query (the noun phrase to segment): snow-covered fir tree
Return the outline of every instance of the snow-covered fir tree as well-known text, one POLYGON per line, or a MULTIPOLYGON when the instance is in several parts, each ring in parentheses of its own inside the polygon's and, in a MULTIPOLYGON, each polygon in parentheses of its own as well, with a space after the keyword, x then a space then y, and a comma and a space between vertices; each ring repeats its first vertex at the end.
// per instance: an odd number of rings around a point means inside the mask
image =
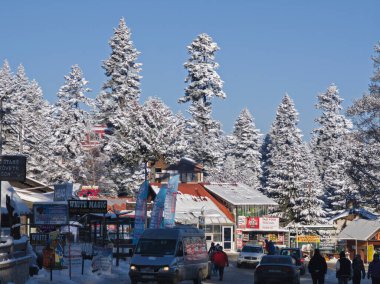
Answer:
POLYGON ((84 79, 83 74, 78 65, 71 66, 71 72, 65 76, 65 81, 63 85, 59 90, 57 94, 58 100, 54 106, 53 111, 54 124, 53 126, 55 130, 51 139, 51 145, 54 149, 55 155, 61 159, 62 170, 57 172, 54 181, 72 181, 80 179, 84 158, 84 151, 82 146, 82 142, 85 134, 88 133, 92 125, 89 113, 83 108, 93 106, 93 102, 85 95, 90 91, 87 85, 88 82, 84 79))
POLYGON ((111 49, 111 54, 109 58, 105 60, 103 65, 107 79, 102 91, 96 99, 97 110, 96 115, 98 123, 107 126, 107 130, 103 148, 104 153, 110 157, 109 163, 107 167, 109 171, 109 177, 114 183, 115 188, 112 189, 118 192, 131 193, 139 188, 138 183, 144 178, 144 174, 142 170, 144 157, 139 154, 144 150, 142 146, 130 138, 133 132, 132 128, 136 126, 136 132, 139 126, 140 113, 141 107, 138 101, 141 93, 140 86, 140 80, 141 64, 137 62, 140 52, 136 50, 131 39, 131 33, 122 17, 109 42, 111 49))
POLYGON ((322 115, 315 120, 320 126, 313 130, 312 147, 317 168, 323 184, 325 192, 326 209, 329 216, 332 216, 345 208, 346 198, 357 198, 355 187, 351 186, 346 173, 348 162, 347 162, 350 151, 347 141, 352 125, 351 121, 341 114, 342 108, 341 104, 343 100, 339 95, 339 92, 336 86, 332 83, 325 92, 318 95, 318 101, 316 108, 322 111, 322 115), (332 185, 331 182, 337 182, 341 185, 332 185), (332 181, 335 178, 339 178, 339 180, 332 181), (334 169, 338 172, 333 173, 334 169), (328 173, 328 180, 326 179, 328 173))
POLYGON ((298 212, 298 219, 299 223, 306 225, 315 224, 320 224, 325 222, 325 218, 326 214, 323 209, 324 203, 322 200, 323 191, 323 187, 314 162, 314 157, 311 152, 310 148, 304 143, 301 148, 303 160, 303 169, 302 171, 303 177, 301 182, 302 188, 300 191, 298 198, 296 202, 300 210, 298 212))
POLYGON ((289 96, 285 95, 277 110, 277 114, 268 134, 268 142, 266 151, 267 159, 266 164, 267 178, 265 181, 265 190, 269 197, 273 198, 279 204, 279 208, 275 214, 282 218, 281 221, 285 224, 292 222, 300 222, 299 213, 302 208, 297 202, 304 185, 304 176, 302 172, 304 168, 304 163, 302 147, 302 137, 300 129, 297 127, 298 121, 298 115, 293 102, 289 96))
POLYGON ((20 65, 14 79, 14 92, 11 101, 12 101, 11 112, 8 116, 13 120, 12 127, 16 135, 17 141, 15 140, 13 144, 16 152, 27 155, 27 173, 29 177, 48 183, 49 179, 50 173, 54 172, 57 166, 52 154, 52 149, 48 141, 52 133, 52 128, 50 124, 49 116, 51 112, 51 107, 48 102, 44 100, 42 90, 35 80, 30 81, 26 75, 24 67, 20 65))
POLYGON ((211 112, 212 114, 211 101, 214 97, 225 98, 226 96, 222 89, 223 87, 223 82, 216 71, 219 65, 215 60, 215 52, 220 49, 208 34, 201 34, 187 47, 190 58, 184 65, 188 73, 185 81, 188 85, 185 89, 185 95, 179 99, 180 103, 190 102, 189 112, 192 118, 187 121, 185 135, 189 141, 188 156, 199 162, 203 163, 206 173, 210 175, 214 175, 213 171, 220 169, 223 156, 220 143, 222 134, 220 123, 212 119, 211 112))
POLYGON ((242 182, 257 189, 261 188, 260 179, 262 173, 261 166, 261 155, 260 151, 261 145, 261 132, 256 128, 253 117, 247 108, 243 109, 235 123, 231 141, 233 145, 229 146, 234 150, 229 155, 235 156, 235 162, 236 170, 241 173, 240 182, 242 182))
POLYGON ((374 71, 369 88, 369 94, 365 94, 361 99, 355 101, 352 106, 348 109, 347 113, 353 120, 355 127, 355 131, 352 136, 352 143, 355 143, 350 160, 349 174, 358 187, 360 191, 363 203, 365 205, 371 206, 380 212, 380 201, 378 197, 380 193, 380 120, 379 118, 380 114, 380 42, 374 47, 375 53, 372 58, 374 66, 374 71))

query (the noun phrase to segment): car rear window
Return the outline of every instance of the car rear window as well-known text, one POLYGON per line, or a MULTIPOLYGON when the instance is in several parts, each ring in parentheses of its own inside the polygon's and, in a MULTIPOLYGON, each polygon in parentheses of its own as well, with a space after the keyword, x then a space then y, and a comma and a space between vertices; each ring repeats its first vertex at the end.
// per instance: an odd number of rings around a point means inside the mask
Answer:
POLYGON ((261 264, 292 264, 292 260, 291 257, 281 256, 264 256, 261 261, 261 264))
POLYGON ((263 253, 263 251, 262 247, 248 246, 244 246, 242 250, 242 252, 260 253, 263 253))
POLYGON ((283 249, 280 254, 282 255, 286 255, 290 256, 295 255, 298 257, 302 256, 301 255, 301 254, 300 250, 292 249, 283 249))

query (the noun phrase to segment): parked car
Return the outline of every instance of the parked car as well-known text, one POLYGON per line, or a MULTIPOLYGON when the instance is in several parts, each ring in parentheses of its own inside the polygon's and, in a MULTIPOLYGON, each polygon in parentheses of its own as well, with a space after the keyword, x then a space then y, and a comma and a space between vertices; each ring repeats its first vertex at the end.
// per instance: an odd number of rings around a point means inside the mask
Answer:
POLYGON ((237 259, 237 267, 240 267, 245 264, 250 264, 256 266, 261 260, 261 259, 264 255, 264 251, 262 246, 260 245, 250 244, 246 244, 242 249, 237 259))
POLYGON ((296 264, 300 269, 300 274, 303 275, 305 274, 305 267, 304 258, 302 254, 302 252, 300 248, 284 248, 280 250, 280 255, 286 255, 291 256, 296 260, 296 264))
POLYGON ((295 265, 295 260, 291 256, 281 255, 264 255, 259 264, 256 268, 254 275, 254 284, 260 284, 275 281, 281 283, 296 284, 300 284, 300 272, 299 267, 295 265))

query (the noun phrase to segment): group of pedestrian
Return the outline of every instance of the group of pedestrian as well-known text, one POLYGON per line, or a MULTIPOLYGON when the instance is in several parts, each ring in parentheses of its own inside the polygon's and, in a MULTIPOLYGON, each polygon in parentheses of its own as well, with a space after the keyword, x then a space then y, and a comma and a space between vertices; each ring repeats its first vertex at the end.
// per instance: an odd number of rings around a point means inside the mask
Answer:
POLYGON ((223 280, 224 272, 224 268, 229 265, 228 257, 226 253, 223 251, 223 247, 221 245, 213 243, 212 241, 209 251, 208 250, 209 257, 213 266, 212 269, 212 273, 215 277, 219 272, 219 280, 221 281, 223 280))
MULTIPOLYGON (((366 274, 365 270, 364 263, 359 254, 355 255, 352 263, 346 256, 345 252, 342 251, 340 254, 339 259, 336 263, 336 276, 339 284, 346 284, 352 280, 353 284, 361 284, 361 279, 365 279, 366 274)), ((308 265, 308 269, 310 273, 312 278, 313 284, 324 284, 324 279, 327 272, 327 264, 325 259, 320 253, 319 249, 316 249, 313 256, 310 260, 308 265)), ((373 260, 370 264, 368 269, 367 278, 372 280, 372 284, 380 284, 380 263, 379 256, 376 252, 373 257, 373 260)))

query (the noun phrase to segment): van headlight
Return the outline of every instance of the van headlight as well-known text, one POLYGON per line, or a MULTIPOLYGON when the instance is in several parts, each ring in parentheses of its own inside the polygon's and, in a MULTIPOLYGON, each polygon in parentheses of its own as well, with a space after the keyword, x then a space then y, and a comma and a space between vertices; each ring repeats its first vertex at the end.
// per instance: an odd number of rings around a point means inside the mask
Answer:
POLYGON ((164 272, 168 272, 170 270, 169 266, 165 266, 161 268, 160 271, 164 272))
POLYGON ((137 269, 138 268, 134 265, 131 265, 130 268, 131 271, 136 271, 137 269))

